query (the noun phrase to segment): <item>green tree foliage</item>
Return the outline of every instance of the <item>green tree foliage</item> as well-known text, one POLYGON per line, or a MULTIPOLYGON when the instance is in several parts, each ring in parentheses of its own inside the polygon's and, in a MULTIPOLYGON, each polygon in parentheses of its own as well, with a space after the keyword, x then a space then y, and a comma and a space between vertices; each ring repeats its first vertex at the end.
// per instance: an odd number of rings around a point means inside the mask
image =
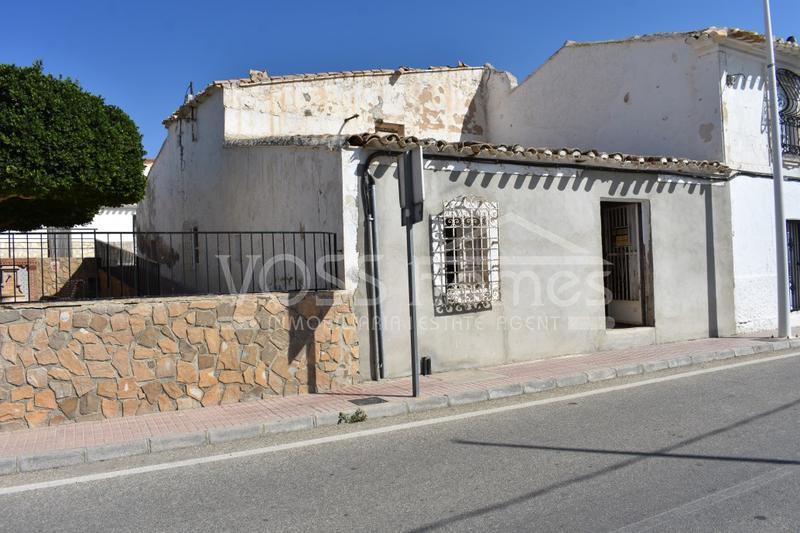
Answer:
POLYGON ((86 92, 74 81, 44 74, 41 63, 28 67, 0 64, 0 231, 11 230, 27 231, 45 226, 64 227, 89 223, 102 206, 112 207, 138 202, 144 194, 143 158, 144 154, 139 131, 132 119, 118 107, 105 104, 102 98, 86 92))

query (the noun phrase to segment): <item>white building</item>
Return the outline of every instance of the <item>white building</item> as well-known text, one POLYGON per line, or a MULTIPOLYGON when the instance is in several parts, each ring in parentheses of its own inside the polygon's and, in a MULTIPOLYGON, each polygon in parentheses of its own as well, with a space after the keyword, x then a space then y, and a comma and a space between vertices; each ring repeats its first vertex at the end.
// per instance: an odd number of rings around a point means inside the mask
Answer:
MULTIPOLYGON (((68 285, 79 277, 85 286, 97 286, 96 266, 84 266, 84 260, 97 257, 104 250, 117 249, 134 250, 133 232, 136 228, 136 205, 124 205, 117 207, 102 207, 90 223, 69 228, 45 228, 29 232, 0 232, 0 302, 13 302, 36 301, 43 297, 52 297, 57 294, 67 298, 75 295, 68 285), (98 247, 98 242, 107 244, 98 247)), ((153 163, 152 159, 145 159, 143 175, 147 176, 153 163)), ((97 291, 91 294, 97 297, 97 291)))
MULTIPOLYGON (((714 239, 730 234, 730 217, 710 206, 726 202, 728 169, 720 163, 559 148, 523 149, 524 135, 513 141, 497 113, 517 83, 513 76, 487 65, 348 72, 274 77, 255 71, 246 79, 214 82, 165 121, 168 134, 150 173, 146 195, 136 215, 142 231, 327 231, 336 234, 344 288, 356 291, 363 363, 380 360, 371 279, 374 275, 373 250, 378 257, 383 321, 383 366, 386 376, 407 375, 409 350, 404 231, 401 227, 395 171, 397 154, 414 146, 423 147, 427 175, 424 220, 415 227, 421 351, 439 369, 479 366, 609 348, 707 337, 734 328, 730 305, 718 310, 716 303, 732 290, 730 257, 713 246, 714 239), (370 197, 375 199, 376 211, 369 211, 370 197)), ((183 253, 207 258, 202 240, 184 250, 166 249, 165 241, 146 247, 180 261, 183 253)), ((218 277, 204 265, 197 272, 202 287, 218 277)), ((230 268, 233 277, 247 268, 230 268)))
MULTIPOLYGON (((117 207, 102 207, 90 223, 71 228, 76 231, 94 231, 98 232, 98 240, 105 242, 132 242, 132 235, 125 235, 136 230, 136 204, 130 204, 117 207)), ((154 161, 153 159, 144 159, 144 175, 147 177, 154 161)))
MULTIPOLYGON (((649 35, 603 42, 568 42, 523 82, 509 89, 505 96, 491 100, 495 106, 488 111, 492 140, 537 145, 595 146, 601 149, 648 153, 666 153, 693 159, 720 161, 733 170, 727 200, 713 209, 731 210, 732 234, 715 243, 721 253, 732 253, 734 286, 732 290, 736 332, 744 333, 775 329, 777 322, 773 195, 764 74, 765 52, 763 35, 743 30, 710 28, 698 31, 649 35)), ((786 212, 792 249, 793 310, 800 309, 800 146, 800 46, 792 40, 777 40, 776 52, 783 99, 782 109, 786 212)), ((800 325, 800 313, 793 313, 793 324, 800 325)))

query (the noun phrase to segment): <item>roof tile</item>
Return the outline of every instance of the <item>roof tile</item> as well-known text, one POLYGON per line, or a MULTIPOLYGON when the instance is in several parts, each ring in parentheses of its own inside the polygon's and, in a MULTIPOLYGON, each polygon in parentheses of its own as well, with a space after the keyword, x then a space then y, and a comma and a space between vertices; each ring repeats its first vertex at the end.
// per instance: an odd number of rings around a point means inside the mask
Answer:
POLYGON ((701 160, 680 159, 662 155, 656 156, 601 152, 596 150, 582 150, 574 148, 524 148, 520 145, 490 144, 483 142, 456 142, 391 134, 365 133, 351 136, 346 140, 350 146, 397 151, 403 150, 415 145, 421 146, 426 153, 448 155, 457 154, 469 157, 494 158, 500 162, 529 161, 541 161, 565 164, 583 163, 627 170, 659 171, 719 178, 724 178, 730 175, 731 169, 719 162, 701 160))

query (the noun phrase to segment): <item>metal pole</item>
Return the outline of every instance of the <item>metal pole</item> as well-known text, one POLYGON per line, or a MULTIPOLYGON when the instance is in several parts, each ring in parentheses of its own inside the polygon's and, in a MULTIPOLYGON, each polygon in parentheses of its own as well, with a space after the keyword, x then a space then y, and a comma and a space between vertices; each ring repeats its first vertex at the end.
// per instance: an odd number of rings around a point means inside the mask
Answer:
POLYGON ((385 378, 383 343, 383 336, 382 313, 380 287, 381 281, 378 256, 379 252, 379 237, 377 229, 378 222, 376 215, 377 210, 375 196, 376 193, 374 181, 367 178, 367 193, 369 200, 369 209, 368 222, 370 241, 371 284, 373 292, 372 296, 375 313, 375 327, 377 355, 377 372, 379 380, 385 378))
POLYGON ((412 391, 413 397, 418 397, 420 388, 419 383, 419 362, 417 332, 416 326, 417 322, 416 311, 415 282, 415 267, 413 237, 413 224, 409 223, 406 226, 407 254, 408 277, 410 327, 411 355, 412 385, 412 391))
POLYGON ((769 126, 772 154, 775 221, 776 264, 778 301, 778 337, 787 337, 791 336, 790 323, 790 317, 786 225, 784 210, 783 189, 783 165, 779 113, 777 103, 777 86, 774 44, 772 29, 769 0, 763 0, 765 26, 766 30, 765 41, 767 52, 767 63, 766 67, 767 87, 769 98, 769 126))

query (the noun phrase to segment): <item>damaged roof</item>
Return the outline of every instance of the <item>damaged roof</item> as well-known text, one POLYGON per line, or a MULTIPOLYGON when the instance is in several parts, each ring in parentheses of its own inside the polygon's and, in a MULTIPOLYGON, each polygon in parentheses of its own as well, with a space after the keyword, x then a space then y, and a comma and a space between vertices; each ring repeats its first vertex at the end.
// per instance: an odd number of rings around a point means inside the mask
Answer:
POLYGON ((500 162, 538 162, 556 165, 582 165, 629 171, 658 172, 696 176, 703 176, 722 179, 731 176, 731 169, 717 161, 701 161, 665 156, 650 156, 619 153, 610 153, 593 150, 581 150, 573 148, 526 148, 520 145, 492 144, 481 142, 454 142, 388 134, 364 133, 348 137, 347 142, 351 147, 362 147, 382 150, 401 151, 416 145, 421 146, 426 154, 486 159, 494 159, 500 162))
POLYGON ((276 76, 270 76, 267 71, 251 70, 249 78, 222 80, 211 83, 221 86, 241 86, 264 85, 303 81, 313 81, 333 79, 375 76, 383 76, 400 75, 412 73, 420 73, 443 72, 467 70, 481 70, 485 68, 493 68, 489 64, 477 67, 467 65, 460 60, 456 66, 432 66, 425 68, 419 68, 400 66, 394 69, 373 69, 315 73, 295 74, 276 76))
MULTIPOLYGON (((718 28, 713 26, 704 29, 682 32, 672 32, 637 35, 625 38, 602 41, 589 41, 585 42, 567 41, 564 45, 568 47, 589 46, 597 44, 634 42, 635 41, 651 41, 668 38, 683 37, 697 41, 708 40, 716 42, 721 42, 725 40, 731 40, 761 47, 766 39, 764 35, 758 32, 736 28, 718 28)), ((794 55, 800 55, 800 44, 781 38, 775 38, 775 47, 777 51, 794 55)))
POLYGON ((425 68, 417 68, 405 66, 400 66, 394 69, 374 69, 298 74, 275 76, 269 75, 267 71, 251 70, 248 78, 243 78, 213 81, 190 100, 181 105, 177 110, 163 121, 165 125, 175 120, 180 116, 185 117, 185 111, 191 107, 195 106, 215 90, 219 88, 244 87, 300 82, 309 82, 325 80, 379 76, 399 76, 409 74, 459 71, 493 69, 494 67, 488 63, 482 66, 469 66, 459 60, 456 66, 432 66, 425 68))
MULTIPOLYGON (((757 32, 735 28, 709 28, 703 31, 703 34, 713 39, 730 39, 750 44, 763 45, 767 38, 762 34, 757 32)), ((776 51, 787 53, 794 55, 800 55, 800 44, 781 38, 776 38, 774 44, 776 51)))

